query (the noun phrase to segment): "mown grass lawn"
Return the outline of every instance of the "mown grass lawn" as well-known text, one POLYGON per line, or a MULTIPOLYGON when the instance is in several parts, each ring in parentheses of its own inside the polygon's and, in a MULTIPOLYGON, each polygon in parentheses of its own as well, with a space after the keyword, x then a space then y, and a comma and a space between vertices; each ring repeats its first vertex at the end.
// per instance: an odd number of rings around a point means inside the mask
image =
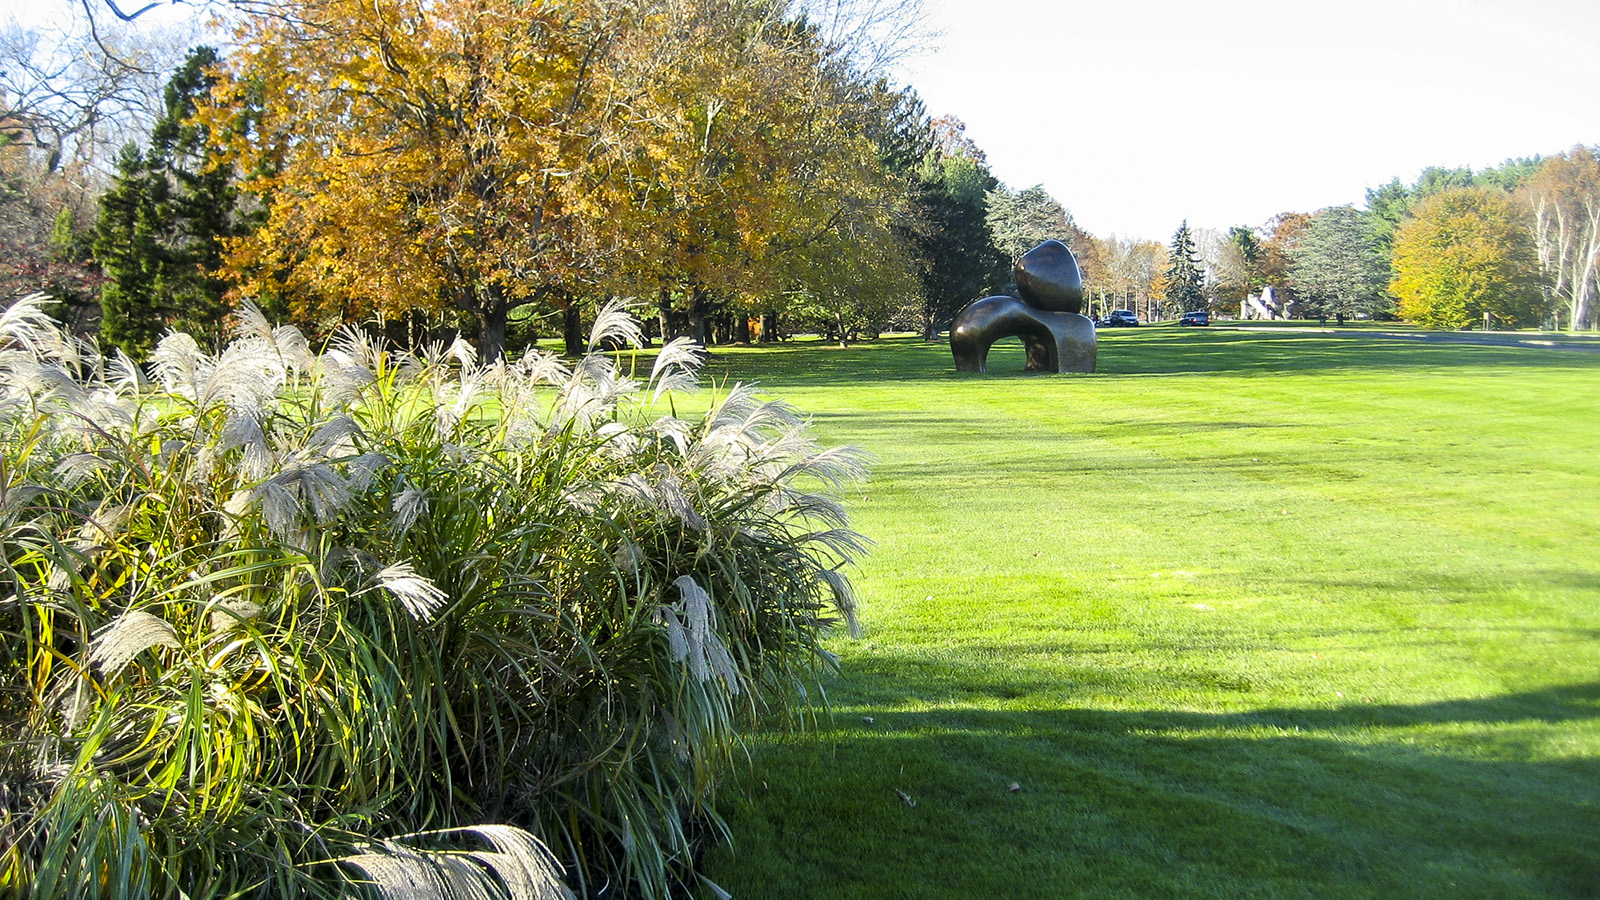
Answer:
POLYGON ((713 376, 756 381, 814 415, 827 442, 860 444, 878 457, 873 478, 850 499, 859 527, 878 544, 859 572, 865 637, 835 640, 843 672, 830 681, 834 725, 801 735, 763 734, 751 744, 752 763, 723 796, 737 840, 709 855, 711 878, 740 898, 1060 898, 1065 897, 1512 898, 1600 896, 1600 354, 1524 347, 1493 348, 1293 332, 1161 328, 1102 331, 1096 376, 1024 376, 1020 344, 997 346, 988 376, 956 376, 946 346, 892 340, 843 350, 820 344, 719 352, 713 376))

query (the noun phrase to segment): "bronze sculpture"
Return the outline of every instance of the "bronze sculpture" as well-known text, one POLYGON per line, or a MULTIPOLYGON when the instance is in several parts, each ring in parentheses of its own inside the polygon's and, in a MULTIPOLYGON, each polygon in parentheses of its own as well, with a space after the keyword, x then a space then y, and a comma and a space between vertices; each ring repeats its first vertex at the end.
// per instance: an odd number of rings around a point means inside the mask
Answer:
POLYGON ((994 341, 1014 335, 1022 340, 1026 351, 1026 371, 1093 373, 1096 360, 1096 336, 1093 322, 1082 314, 1082 274, 1070 249, 1060 241, 1048 240, 1024 254, 1016 265, 1016 283, 1022 299, 1006 296, 987 297, 969 304, 956 318, 949 337, 958 372, 986 372, 987 354, 994 341))

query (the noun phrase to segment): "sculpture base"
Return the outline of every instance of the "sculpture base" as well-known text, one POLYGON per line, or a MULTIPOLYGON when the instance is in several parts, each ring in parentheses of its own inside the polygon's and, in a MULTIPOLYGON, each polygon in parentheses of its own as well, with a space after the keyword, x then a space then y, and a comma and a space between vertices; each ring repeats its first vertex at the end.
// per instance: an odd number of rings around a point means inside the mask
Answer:
POLYGON ((1036 309, 1013 297, 995 296, 972 302, 958 315, 952 328, 950 340, 957 371, 985 373, 987 356, 993 342, 1014 335, 1022 340, 1027 354, 1026 371, 1091 373, 1095 370, 1097 341, 1094 323, 1081 314, 1036 309))

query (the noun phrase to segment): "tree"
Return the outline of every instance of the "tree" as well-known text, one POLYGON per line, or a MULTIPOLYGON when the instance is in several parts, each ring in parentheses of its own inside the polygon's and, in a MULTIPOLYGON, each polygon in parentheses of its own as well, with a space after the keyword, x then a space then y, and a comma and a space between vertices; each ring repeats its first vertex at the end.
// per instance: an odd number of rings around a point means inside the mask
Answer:
POLYGON ((948 156, 937 146, 924 158, 915 202, 919 213, 915 244, 922 263, 920 274, 923 299, 921 321, 924 338, 932 341, 967 303, 1002 289, 1008 279, 1007 259, 995 246, 987 220, 986 195, 999 184, 980 160, 961 152, 948 156))
POLYGON ((1303 233, 1312 220, 1311 213, 1284 212, 1273 217, 1266 225, 1266 237, 1262 242, 1261 269, 1265 284, 1273 287, 1279 298, 1277 302, 1287 311, 1294 304, 1298 295, 1298 286, 1292 273, 1292 260, 1300 245, 1303 233))
POLYGON ((1205 308, 1206 302, 1203 290, 1204 280, 1192 231, 1185 220, 1181 225, 1168 249, 1167 267, 1162 274, 1163 284, 1163 299, 1169 311, 1178 312, 1205 308))
POLYGON ((1535 245, 1553 300, 1565 307, 1568 327, 1573 330, 1596 323, 1594 299, 1600 287, 1600 160, 1595 150, 1581 145, 1545 161, 1524 189, 1533 211, 1535 245))
POLYGON ((1014 193, 1003 184, 986 194, 986 217, 995 247, 1014 263, 1024 254, 1046 240, 1056 239, 1066 244, 1077 254, 1085 253, 1089 243, 1088 234, 1075 223, 1069 211, 1039 184, 1014 193))
POLYGON ((1266 283, 1263 269, 1264 249, 1254 230, 1245 226, 1234 226, 1215 244, 1210 262, 1215 279, 1215 289, 1218 300, 1237 306, 1243 303, 1245 296, 1259 292, 1266 283))
POLYGON ((137 357, 148 351, 169 328, 214 341, 223 337, 226 284, 220 276, 224 241, 243 231, 234 213, 238 195, 232 168, 221 161, 208 124, 194 121, 197 105, 215 85, 219 57, 212 47, 194 49, 169 81, 165 93, 165 111, 153 126, 149 150, 143 154, 130 144, 119 159, 117 179, 101 199, 93 252, 108 278, 101 294, 101 334, 105 341, 137 357))
POLYGON ((702 341, 710 337, 706 318, 728 309, 742 322, 756 299, 786 290, 831 233, 887 233, 901 191, 883 173, 876 147, 862 126, 875 100, 866 80, 783 0, 580 0, 542 5, 510 0, 455 0, 377 5, 350 0, 294 0, 282 16, 256 18, 245 32, 232 86, 259 90, 265 111, 240 144, 242 161, 273 163, 249 188, 269 207, 264 227, 231 245, 230 266, 255 297, 284 297, 296 319, 336 323, 369 314, 452 309, 471 319, 487 360, 500 355, 511 305, 543 300, 563 308, 569 349, 579 349, 582 299, 619 291, 658 298, 702 341))
POLYGON ((1376 316, 1389 307, 1384 291, 1389 278, 1388 265, 1379 252, 1367 215, 1349 206, 1329 207, 1315 214, 1300 236, 1300 241, 1291 258, 1291 274, 1300 291, 1303 315, 1322 317, 1331 316, 1341 321, 1359 315, 1376 316))
POLYGON ((651 294, 670 300, 677 309, 663 309, 664 330, 672 331, 672 312, 684 313, 691 338, 708 344, 707 317, 724 310, 742 327, 764 299, 785 291, 825 298, 831 309, 865 300, 859 283, 840 282, 843 274, 896 276, 881 267, 898 268, 902 285, 911 264, 893 227, 905 205, 907 174, 887 166, 880 142, 881 122, 894 113, 897 96, 843 62, 840 49, 825 45, 809 23, 788 18, 787 3, 738 0, 673 0, 660 17, 668 35, 641 30, 638 40, 624 40, 618 55, 633 118, 619 140, 626 149, 639 238, 634 278, 651 294))
POLYGON ((182 57, 185 44, 179 33, 147 30, 114 32, 97 27, 95 4, 62 3, 57 25, 45 28, 24 28, 13 20, 0 25, 0 118, 17 141, 35 152, 49 173, 81 163, 93 168, 128 140, 141 140, 151 122, 159 113, 162 81, 182 57))
POLYGON ((1402 317, 1428 327, 1463 328, 1492 319, 1504 328, 1537 325, 1546 313, 1538 256, 1525 210, 1501 190, 1467 187, 1441 192, 1421 202, 1395 235, 1393 292, 1399 297, 1402 317))
POLYGON ((1092 282, 1085 278, 1086 295, 1098 296, 1101 315, 1114 308, 1137 308, 1142 304, 1148 305, 1152 297, 1157 293, 1167 249, 1157 241, 1123 238, 1113 235, 1105 239, 1095 239, 1092 258, 1096 260, 1099 274, 1092 282))
POLYGON ((106 343, 143 356, 163 334, 169 316, 162 274, 170 268, 162 239, 169 230, 159 211, 166 193, 166 183, 150 171, 145 155, 130 142, 119 157, 116 183, 100 197, 95 241, 96 253, 108 280, 101 291, 101 334, 106 343))
POLYGON ((58 301, 51 314, 81 331, 92 317, 93 295, 100 279, 84 248, 83 232, 89 217, 85 208, 88 202, 79 177, 82 165, 76 164, 49 172, 39 154, 21 143, 15 134, 6 130, 0 118, 0 298, 42 292, 58 301))
POLYGON ((1406 185, 1397 178, 1378 188, 1367 190, 1366 197, 1370 226, 1380 254, 1387 260, 1392 248, 1394 233, 1408 213, 1423 199, 1446 190, 1467 187, 1490 187, 1513 192, 1539 169, 1541 160, 1537 157, 1508 159, 1499 166, 1477 172, 1465 167, 1456 168, 1428 167, 1421 172, 1414 183, 1406 185))
POLYGON ((161 80, 181 56, 183 46, 168 33, 98 31, 93 18, 98 6, 63 3, 52 25, 26 29, 12 20, 0 24, 0 294, 10 295, 42 291, 59 300, 52 311, 81 332, 91 328, 98 312, 95 296, 100 277, 85 251, 84 235, 92 225, 97 194, 103 189, 120 143, 143 137, 159 105, 161 80))
POLYGON ((228 265, 245 295, 285 303, 293 318, 327 327, 374 313, 402 314, 416 308, 456 310, 475 325, 484 359, 497 359, 504 344, 507 312, 514 301, 574 294, 585 285, 618 197, 603 192, 614 157, 615 124, 623 109, 609 60, 618 42, 641 25, 637 6, 589 0, 537 5, 506 1, 374 4, 348 0, 291 0, 278 15, 248 19, 229 79, 214 92, 217 123, 232 126, 241 171, 258 172, 244 186, 267 208, 263 227, 230 243, 228 265), (249 91, 262 98, 257 120, 234 127, 231 113, 249 91))
POLYGON ((970 138, 965 134, 966 124, 957 116, 946 114, 932 119, 928 125, 934 144, 934 148, 941 157, 966 157, 987 170, 987 154, 970 138))

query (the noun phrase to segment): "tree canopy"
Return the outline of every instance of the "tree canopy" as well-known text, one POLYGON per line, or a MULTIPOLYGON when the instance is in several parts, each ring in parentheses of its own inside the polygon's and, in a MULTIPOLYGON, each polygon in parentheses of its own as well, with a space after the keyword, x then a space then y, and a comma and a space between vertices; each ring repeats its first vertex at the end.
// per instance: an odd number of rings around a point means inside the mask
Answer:
POLYGON ((1483 323, 1486 313, 1501 327, 1537 326, 1546 313, 1536 249, 1525 219, 1527 212, 1503 191, 1483 188, 1460 188, 1440 192, 1421 202, 1396 234, 1393 262, 1395 275, 1391 288, 1399 298, 1399 312, 1404 318, 1428 327, 1461 328, 1483 323))
POLYGON ((1291 257, 1291 273, 1300 293, 1304 314, 1312 316, 1336 316, 1342 321, 1348 317, 1380 314, 1388 305, 1385 289, 1389 278, 1388 267, 1373 236, 1368 215, 1349 206, 1338 206, 1319 211, 1301 233, 1299 243, 1291 257))
POLYGON ((221 112, 247 88, 262 97, 263 112, 237 148, 246 163, 271 162, 248 186, 270 210, 264 227, 233 245, 230 264, 248 294, 284 298, 298 319, 345 321, 373 312, 453 308, 475 319, 487 358, 498 356, 511 304, 542 298, 570 307, 581 294, 656 293, 684 306, 692 321, 743 293, 789 289, 820 269, 802 259, 845 233, 887 259, 898 190, 864 124, 884 114, 881 95, 782 0, 590 0, 532 5, 510 0, 456 0, 375 5, 347 0, 293 0, 294 15, 251 19, 221 112))
POLYGON ((119 159, 117 180, 101 197, 93 251, 108 277, 101 293, 101 333, 106 342, 137 356, 148 352, 168 329, 177 329, 213 341, 221 336, 226 312, 223 296, 227 285, 219 276, 224 241, 239 231, 234 211, 237 193, 231 168, 218 162, 209 126, 193 121, 197 103, 210 92, 219 58, 214 48, 194 49, 169 82, 165 93, 165 112, 154 126, 148 150, 141 152, 130 143, 119 159))
POLYGON ((1068 210, 1040 184, 1014 192, 1002 185, 987 194, 987 219, 995 246, 1013 262, 1044 241, 1054 239, 1066 244, 1077 254, 1084 254, 1088 245, 1088 234, 1078 227, 1068 210))
POLYGON ((1553 301, 1563 306, 1568 327, 1574 329, 1596 322, 1595 301, 1600 279, 1600 157, 1593 148, 1578 146, 1545 161, 1523 188, 1534 213, 1534 240, 1553 301))
POLYGON ((1167 267, 1163 273, 1163 298, 1171 311, 1185 311, 1205 308, 1204 279, 1193 234, 1186 219, 1175 234, 1168 250, 1167 267))

